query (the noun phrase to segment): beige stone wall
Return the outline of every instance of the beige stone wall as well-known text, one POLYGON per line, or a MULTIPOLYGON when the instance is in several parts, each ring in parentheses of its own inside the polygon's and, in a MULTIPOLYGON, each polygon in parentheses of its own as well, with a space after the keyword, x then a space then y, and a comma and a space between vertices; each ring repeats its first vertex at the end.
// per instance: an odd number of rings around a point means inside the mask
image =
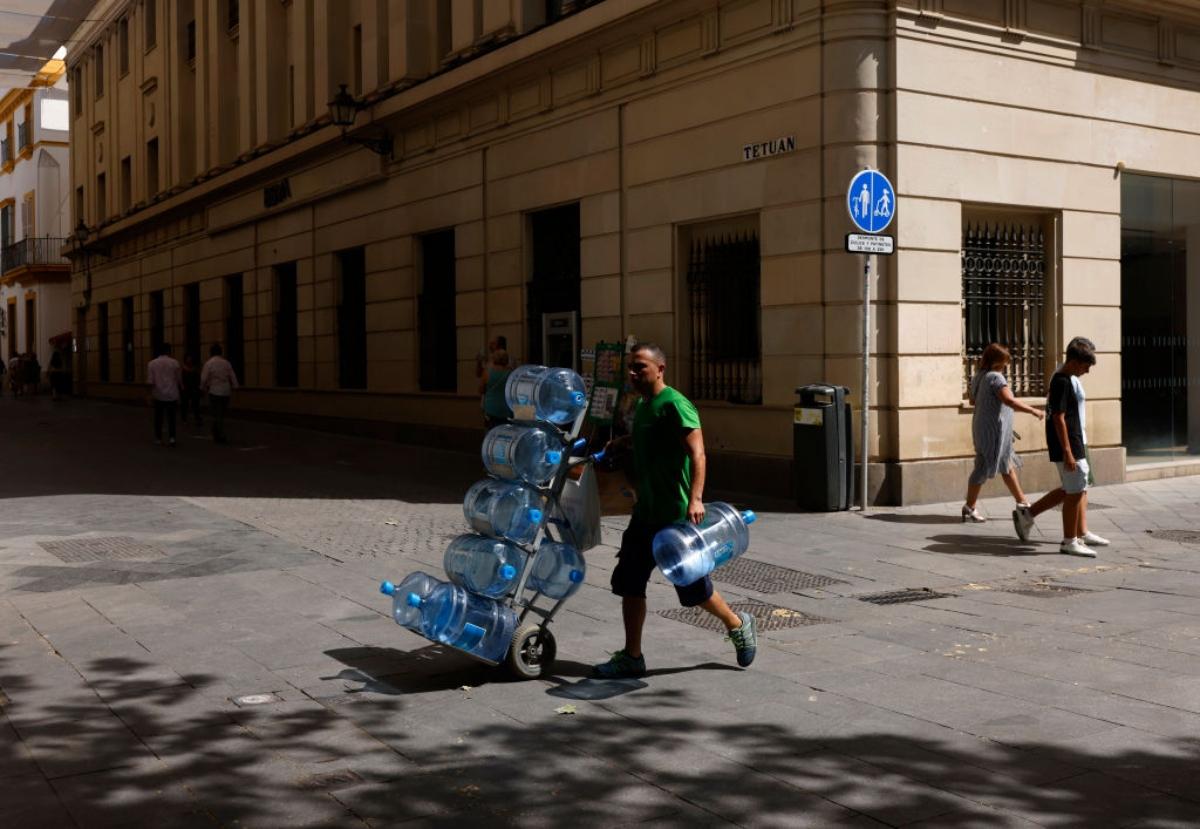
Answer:
MULTIPOLYGON (((1173 39, 1184 28, 1180 23, 1102 10, 1048 0, 989 5, 945 2, 901 4, 896 43, 896 160, 900 254, 896 257, 897 429, 897 459, 902 462, 970 455, 969 409, 963 404, 960 379, 962 293, 959 256, 963 212, 981 208, 1024 211, 1048 217, 1055 230, 1051 277, 1059 297, 1056 346, 1078 333, 1093 338, 1099 349, 1099 363, 1084 381, 1089 395, 1089 438, 1096 447, 1120 445, 1120 170, 1194 178, 1200 171, 1199 93, 1195 91, 1199 55, 1185 52, 1192 42, 1173 39), (1147 41, 1138 40, 1148 26, 1157 34, 1147 41), (1173 86, 1187 77, 1188 87, 1173 86)), ((1028 417, 1018 416, 1022 451, 1044 447, 1041 428, 1028 417)))

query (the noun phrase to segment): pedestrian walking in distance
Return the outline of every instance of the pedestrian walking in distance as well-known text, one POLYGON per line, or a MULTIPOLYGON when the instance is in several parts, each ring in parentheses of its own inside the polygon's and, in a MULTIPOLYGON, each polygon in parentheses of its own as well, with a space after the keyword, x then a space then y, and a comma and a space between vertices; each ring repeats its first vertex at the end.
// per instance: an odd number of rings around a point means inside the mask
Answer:
POLYGON ((210 357, 205 363, 201 372, 199 384, 201 389, 208 394, 212 424, 212 434, 214 442, 223 444, 227 442, 225 430, 225 417, 230 404, 232 391, 238 387, 238 380, 231 363, 223 357, 223 349, 218 342, 210 347, 210 357))
POLYGON ((490 353, 489 362, 480 378, 479 389, 484 417, 485 428, 489 429, 507 422, 512 418, 513 414, 507 403, 505 392, 506 384, 511 371, 508 353, 504 348, 497 348, 490 353))
POLYGON ((1085 557, 1095 557, 1094 547, 1107 546, 1110 542, 1087 528, 1087 490, 1092 481, 1090 465, 1087 456, 1086 411, 1086 396, 1080 379, 1096 362, 1094 342, 1084 337, 1076 337, 1067 344, 1064 362, 1057 370, 1051 380, 1047 401, 1046 439, 1049 458, 1057 466, 1062 484, 1060 488, 1048 493, 1028 508, 1018 507, 1013 513, 1013 521, 1018 537, 1027 541, 1037 515, 1062 504, 1063 533, 1060 553, 1085 557))
POLYGON ((174 447, 176 443, 176 416, 183 385, 181 365, 171 356, 171 346, 164 342, 158 346, 158 356, 149 362, 147 372, 150 398, 154 409, 154 429, 156 441, 161 444, 164 421, 166 421, 169 446, 174 447))
POLYGON ((1029 507, 1016 473, 1022 463, 1014 448, 1013 411, 1031 414, 1042 421, 1045 413, 1014 398, 1004 374, 1011 360, 1010 352, 1001 344, 991 343, 985 349, 979 360, 978 369, 971 383, 969 395, 974 407, 972 430, 976 462, 968 481, 965 502, 961 511, 962 521, 982 522, 987 519, 977 509, 976 504, 984 483, 999 474, 1019 507, 1029 507))
MULTIPOLYGON (((658 531, 678 521, 702 522, 705 512, 702 499, 706 470, 706 458, 700 420, 696 408, 685 396, 665 383, 666 358, 661 348, 653 343, 638 343, 629 351, 628 367, 631 384, 640 397, 634 413, 633 432, 609 442, 607 449, 616 450, 632 442, 637 481, 637 499, 630 524, 624 534, 611 580, 612 593, 621 597, 626 646, 612 654, 610 660, 594 667, 595 674, 606 679, 644 676, 647 666, 642 650, 642 633, 647 610, 646 587, 655 565, 651 544, 658 531)), ((715 589, 709 575, 691 584, 675 588, 682 607, 700 606, 723 622, 735 647, 739 666, 750 666, 756 655, 756 621, 750 613, 735 613, 715 589)))

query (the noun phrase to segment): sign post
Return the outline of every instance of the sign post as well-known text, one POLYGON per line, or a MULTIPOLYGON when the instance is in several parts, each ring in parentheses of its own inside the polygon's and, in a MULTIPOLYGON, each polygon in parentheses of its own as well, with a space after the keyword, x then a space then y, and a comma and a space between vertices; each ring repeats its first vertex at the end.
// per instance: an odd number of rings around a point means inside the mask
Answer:
POLYGON ((891 222, 895 212, 895 192, 889 180, 881 172, 867 168, 858 173, 851 179, 847 193, 847 206, 852 221, 862 233, 849 233, 846 237, 846 250, 863 254, 862 352, 860 430, 861 442, 860 491, 860 510, 865 513, 868 507, 868 486, 870 371, 869 361, 871 324, 870 291, 872 256, 876 254, 891 255, 894 251, 894 237, 881 235, 891 222))

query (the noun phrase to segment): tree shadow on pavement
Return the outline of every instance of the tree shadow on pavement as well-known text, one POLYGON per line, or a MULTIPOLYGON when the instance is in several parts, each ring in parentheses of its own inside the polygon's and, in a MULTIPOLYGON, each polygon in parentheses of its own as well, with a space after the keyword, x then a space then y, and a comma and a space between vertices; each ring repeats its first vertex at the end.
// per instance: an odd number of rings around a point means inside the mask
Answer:
POLYGON ((117 825, 388 826, 421 817, 463 825, 606 826, 642 821, 831 826, 902 825, 998 827, 1019 824, 1158 827, 1192 825, 1200 818, 1200 794, 1195 785, 1200 742, 1122 730, 1147 738, 1135 746, 1126 734, 1089 750, 1033 741, 1004 744, 948 730, 942 738, 912 735, 932 725, 901 716, 873 722, 831 693, 808 703, 780 698, 765 711, 727 700, 727 707, 703 709, 686 688, 648 690, 607 703, 577 705, 575 714, 558 714, 507 684, 431 697, 425 704, 403 706, 396 698, 375 697, 324 705, 284 688, 277 703, 238 709, 217 693, 218 677, 194 676, 186 683, 152 689, 126 678, 154 668, 131 659, 85 666, 105 704, 97 709, 86 686, 40 688, 0 656, 4 712, 15 733, 0 732, 0 766, 4 789, 24 796, 0 798, 0 824, 8 826, 117 825))

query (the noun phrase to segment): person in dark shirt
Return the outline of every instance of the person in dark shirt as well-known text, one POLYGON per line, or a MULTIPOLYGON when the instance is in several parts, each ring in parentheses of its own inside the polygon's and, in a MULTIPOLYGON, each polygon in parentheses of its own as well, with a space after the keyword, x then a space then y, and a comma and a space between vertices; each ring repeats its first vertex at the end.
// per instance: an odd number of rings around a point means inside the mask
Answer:
POLYGON ((1013 514, 1014 525, 1020 538, 1026 541, 1035 516, 1062 503, 1063 509, 1063 539, 1060 545, 1060 553, 1088 557, 1096 557, 1092 547, 1109 545, 1109 541, 1088 530, 1086 521, 1087 491, 1090 480, 1090 470, 1087 455, 1086 418, 1086 398, 1079 378, 1088 373, 1096 361, 1094 344, 1086 338, 1076 336, 1067 346, 1064 362, 1051 379, 1047 400, 1046 440, 1049 458, 1058 468, 1062 485, 1059 489, 1049 493, 1030 507, 1016 509, 1013 514))

